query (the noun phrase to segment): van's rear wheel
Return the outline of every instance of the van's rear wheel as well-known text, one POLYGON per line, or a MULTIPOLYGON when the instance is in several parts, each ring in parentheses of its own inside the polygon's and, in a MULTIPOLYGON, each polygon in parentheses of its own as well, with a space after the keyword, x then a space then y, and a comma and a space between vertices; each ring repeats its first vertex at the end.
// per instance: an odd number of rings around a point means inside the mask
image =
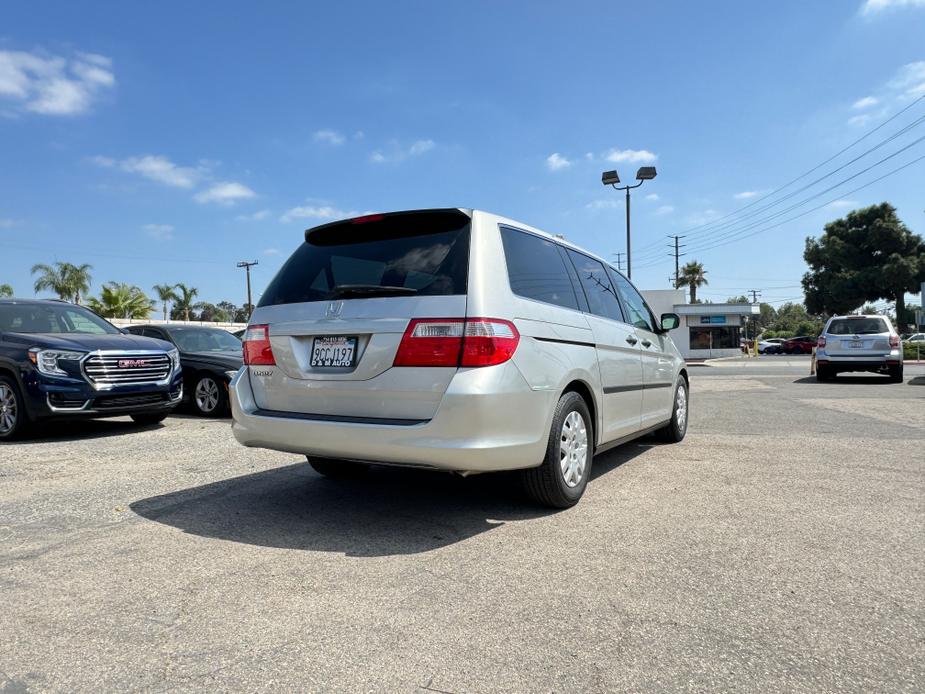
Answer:
POLYGON ((308 458, 308 462, 313 469, 323 476, 335 479, 341 479, 361 476, 367 472, 370 467, 366 464, 350 461, 319 457, 312 456, 308 458))
POLYGON ((567 392, 558 402, 550 431, 545 458, 540 466, 522 471, 522 477, 525 489, 529 496, 538 503, 555 508, 567 508, 576 504, 583 494, 589 478, 593 453, 593 430, 589 410, 583 398, 575 392, 567 392))

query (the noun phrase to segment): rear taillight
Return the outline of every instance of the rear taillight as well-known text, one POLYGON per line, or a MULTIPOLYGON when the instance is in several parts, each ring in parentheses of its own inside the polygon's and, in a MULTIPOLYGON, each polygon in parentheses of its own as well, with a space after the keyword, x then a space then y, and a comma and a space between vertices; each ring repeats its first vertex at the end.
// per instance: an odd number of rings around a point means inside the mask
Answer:
POLYGON ((824 335, 820 335, 817 340, 817 348, 824 348, 826 345, 826 338, 824 335))
POLYGON ((250 325, 246 330, 243 337, 243 356, 245 365, 275 365, 275 360, 270 343, 269 336, 269 325, 250 325))
POLYGON ((898 348, 900 345, 900 339, 898 335, 891 335, 889 339, 889 343, 891 348, 898 348))
POLYGON ((495 365, 507 361, 514 353, 519 342, 519 334, 515 326, 508 321, 485 318, 471 318, 466 320, 460 319, 412 319, 403 336, 394 360, 393 366, 405 366, 474 367, 495 365))

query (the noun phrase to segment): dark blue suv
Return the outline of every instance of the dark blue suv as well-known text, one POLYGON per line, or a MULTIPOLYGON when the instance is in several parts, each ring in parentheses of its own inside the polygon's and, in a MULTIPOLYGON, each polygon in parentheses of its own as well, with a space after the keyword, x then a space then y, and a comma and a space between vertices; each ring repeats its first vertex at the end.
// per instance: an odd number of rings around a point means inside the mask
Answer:
POLYGON ((182 371, 177 350, 167 341, 126 334, 91 311, 63 301, 0 299, 0 441, 10 440, 22 433, 30 423, 49 418, 107 417, 129 415, 138 423, 160 422, 182 399, 182 371))

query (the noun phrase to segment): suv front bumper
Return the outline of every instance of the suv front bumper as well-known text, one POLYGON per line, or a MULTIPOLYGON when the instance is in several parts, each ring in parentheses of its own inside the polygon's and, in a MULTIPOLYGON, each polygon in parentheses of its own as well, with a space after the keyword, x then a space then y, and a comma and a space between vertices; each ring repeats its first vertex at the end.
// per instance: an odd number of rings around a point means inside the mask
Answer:
POLYGON ((116 387, 104 390, 97 390, 88 383, 79 379, 50 377, 33 373, 23 380, 26 407, 31 419, 75 417, 99 418, 168 411, 180 404, 183 396, 183 385, 182 372, 177 370, 168 384, 151 384, 116 387))

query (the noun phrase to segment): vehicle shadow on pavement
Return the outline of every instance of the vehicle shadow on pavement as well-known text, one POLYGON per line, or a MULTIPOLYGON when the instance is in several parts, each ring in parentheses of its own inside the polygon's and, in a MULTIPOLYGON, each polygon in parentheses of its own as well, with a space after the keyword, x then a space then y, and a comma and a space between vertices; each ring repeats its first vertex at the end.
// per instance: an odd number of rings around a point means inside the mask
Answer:
POLYGON ((839 375, 828 381, 823 382, 819 382, 815 376, 803 377, 792 382, 798 384, 831 385, 848 385, 852 384, 875 385, 894 385, 894 382, 887 376, 875 374, 850 376, 839 375))
POLYGON ((10 445, 26 445, 53 442, 87 440, 160 429, 164 427, 163 423, 151 424, 139 424, 129 419, 121 420, 88 420, 57 421, 32 426, 24 437, 11 442, 10 445))
MULTIPOLYGON (((415 554, 449 546, 509 522, 539 519, 555 513, 552 509, 537 507, 524 497, 516 474, 500 473, 463 477, 414 469, 374 468, 367 475, 351 480, 333 480, 321 477, 305 462, 135 501, 129 506, 137 515, 195 535, 260 546, 287 549, 338 552, 348 556, 367 557, 415 554)), ((596 457, 593 469, 595 477, 610 472, 646 449, 632 444, 596 457)))
POLYGON ((925 386, 925 376, 918 376, 909 380, 908 383, 910 385, 914 385, 925 386))

